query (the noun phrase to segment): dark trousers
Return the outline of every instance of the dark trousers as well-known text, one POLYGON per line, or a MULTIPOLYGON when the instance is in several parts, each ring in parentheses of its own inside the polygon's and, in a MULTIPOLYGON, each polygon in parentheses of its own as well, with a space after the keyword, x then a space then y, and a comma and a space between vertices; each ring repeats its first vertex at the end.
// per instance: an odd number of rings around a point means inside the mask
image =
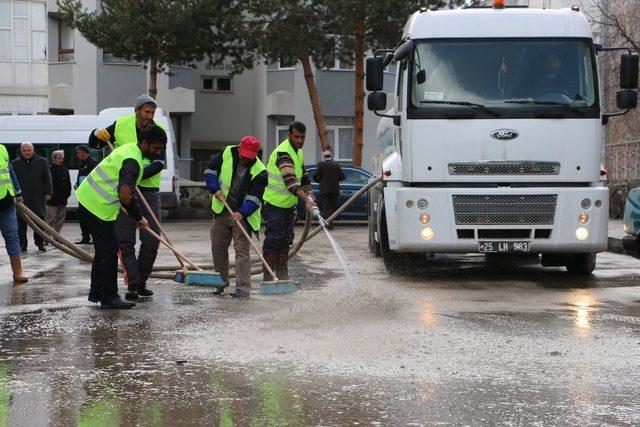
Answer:
POLYGON ((104 303, 118 297, 117 286, 117 276, 118 260, 117 256, 118 246, 114 226, 115 221, 106 221, 102 220, 93 214, 80 204, 79 209, 85 217, 88 228, 93 241, 95 251, 92 265, 91 276, 90 295, 100 297, 104 303))
POLYGON ((294 239, 294 224, 295 206, 291 208, 282 208, 266 203, 262 213, 263 218, 266 224, 265 235, 265 239, 263 245, 263 252, 287 252, 294 239))
MULTIPOLYGON (((136 242, 137 221, 127 215, 120 213, 115 224, 115 228, 119 246, 120 254, 124 268, 127 286, 136 288, 142 285, 145 285, 151 272, 156 259, 159 245, 158 241, 145 231, 141 230, 139 235, 141 243, 137 257, 135 248, 136 242)), ((160 216, 160 195, 158 191, 146 191, 141 188, 141 193, 158 219, 160 216)), ((159 228, 155 223, 145 208, 141 206, 143 215, 149 224, 149 226, 156 234, 160 234, 159 228)))
POLYGON ((323 218, 327 219, 336 211, 339 194, 335 193, 325 193, 321 195, 322 211, 323 218))
POLYGON ((85 215, 83 214, 83 210, 79 210, 78 213, 78 217, 79 225, 81 230, 82 240, 88 242, 90 239, 90 232, 85 215))
MULTIPOLYGON (((22 251, 26 251, 28 246, 27 233, 28 224, 19 216, 18 215, 18 233, 20 245, 22 251)), ((40 248, 43 246, 43 239, 34 231, 33 235, 34 241, 37 247, 40 248)), ((44 216, 37 215, 40 219, 45 220, 44 216)))

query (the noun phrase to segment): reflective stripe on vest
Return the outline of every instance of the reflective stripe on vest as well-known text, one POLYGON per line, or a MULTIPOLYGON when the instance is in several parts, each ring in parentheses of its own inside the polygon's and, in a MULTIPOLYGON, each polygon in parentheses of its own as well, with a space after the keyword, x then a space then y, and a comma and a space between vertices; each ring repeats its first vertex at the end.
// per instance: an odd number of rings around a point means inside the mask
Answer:
POLYGON ((268 179, 268 184, 264 194, 264 200, 272 205, 283 208, 289 208, 295 206, 299 199, 287 189, 277 164, 278 153, 285 152, 289 154, 293 161, 295 172, 297 182, 301 181, 304 161, 304 157, 302 149, 296 151, 287 138, 271 154, 267 165, 268 179))
POLYGON ((14 196, 15 192, 11 178, 10 174, 9 163, 9 156, 5 146, 0 143, 0 199, 2 199, 8 195, 14 196))
MULTIPOLYGON (((115 137, 115 147, 117 148, 132 142, 137 143, 136 117, 135 113, 131 115, 119 117, 116 121, 114 139, 115 137)), ((159 189, 161 181, 161 171, 159 173, 140 182, 140 187, 147 188, 159 189)), ((152 163, 150 159, 143 158, 143 167, 145 167, 152 163)), ((164 129, 160 123, 154 119, 152 123, 164 129)))
POLYGON ((83 206, 97 217, 105 221, 114 221, 118 216, 120 205, 118 190, 119 177, 123 162, 128 159, 133 159, 138 163, 140 170, 136 180, 136 185, 138 185, 142 176, 142 154, 137 144, 127 144, 117 148, 97 165, 82 182, 76 191, 76 195, 79 201, 83 206))
MULTIPOLYGON (((222 191, 226 199, 229 192, 233 174, 233 157, 231 151, 232 146, 228 146, 223 152, 222 157, 222 164, 219 178, 218 179, 222 191)), ((243 199, 251 201, 259 206, 246 220, 254 231, 258 231, 261 223, 261 211, 262 201, 258 198, 252 195, 248 195, 243 199)), ((250 170, 251 181, 259 174, 266 169, 260 159, 256 159, 250 170)), ((225 208, 223 202, 214 197, 212 199, 212 210, 217 214, 221 213, 225 208)), ((209 172, 215 174, 214 170, 209 172)))

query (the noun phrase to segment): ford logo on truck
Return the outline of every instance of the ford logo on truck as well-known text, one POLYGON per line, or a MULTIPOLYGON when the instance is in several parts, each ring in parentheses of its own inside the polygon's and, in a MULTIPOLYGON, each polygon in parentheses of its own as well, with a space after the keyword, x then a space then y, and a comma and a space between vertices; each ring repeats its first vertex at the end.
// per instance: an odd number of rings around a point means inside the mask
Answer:
POLYGON ((497 140, 511 140, 516 138, 520 135, 517 131, 510 129, 499 129, 492 132, 490 133, 491 137, 497 140))

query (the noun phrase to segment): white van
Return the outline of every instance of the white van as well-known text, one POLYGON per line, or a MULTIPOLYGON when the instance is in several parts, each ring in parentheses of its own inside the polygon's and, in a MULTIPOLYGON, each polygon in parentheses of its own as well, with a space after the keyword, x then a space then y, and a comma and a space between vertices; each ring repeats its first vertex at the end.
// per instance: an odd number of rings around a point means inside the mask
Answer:
MULTIPOLYGON (((132 114, 133 108, 111 108, 101 111, 99 115, 39 116, 0 116, 0 142, 7 148, 11 160, 19 155, 19 147, 22 142, 27 141, 31 142, 34 146, 36 153, 50 160, 52 151, 63 149, 65 153, 65 164, 70 170, 72 186, 76 181, 78 170, 78 161, 75 156, 75 147, 81 144, 88 144, 89 137, 92 130, 109 126, 120 116, 132 114)), ((166 152, 165 169, 161 172, 162 176, 160 190, 162 209, 177 208, 179 198, 178 173, 176 168, 177 156, 175 139, 170 119, 164 113, 162 109, 158 107, 154 118, 166 129, 168 141, 166 152)), ((90 149, 92 157, 99 161, 108 153, 108 147, 103 150, 90 149)), ((74 190, 67 204, 70 209, 78 206, 74 190)))

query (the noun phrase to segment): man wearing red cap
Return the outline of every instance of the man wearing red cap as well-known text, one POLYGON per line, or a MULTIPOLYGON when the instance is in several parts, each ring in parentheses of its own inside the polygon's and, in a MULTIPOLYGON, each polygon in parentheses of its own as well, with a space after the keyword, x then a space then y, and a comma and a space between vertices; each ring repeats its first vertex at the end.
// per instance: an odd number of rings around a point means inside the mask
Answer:
MULTIPOLYGON (((228 146, 210 162, 204 174, 205 183, 210 193, 214 195, 212 202, 214 218, 211 228, 211 245, 214 267, 228 287, 229 283, 229 259, 228 250, 232 239, 234 243, 236 268, 236 289, 230 295, 237 298, 249 297, 251 287, 251 274, 250 245, 235 221, 240 220, 247 231, 257 233, 260 227, 263 194, 268 180, 265 166, 257 156, 261 142, 253 136, 245 136, 237 146, 228 146), (234 213, 230 214, 224 205, 225 199, 234 213)), ((224 293, 224 287, 214 290, 215 296, 224 293)))

